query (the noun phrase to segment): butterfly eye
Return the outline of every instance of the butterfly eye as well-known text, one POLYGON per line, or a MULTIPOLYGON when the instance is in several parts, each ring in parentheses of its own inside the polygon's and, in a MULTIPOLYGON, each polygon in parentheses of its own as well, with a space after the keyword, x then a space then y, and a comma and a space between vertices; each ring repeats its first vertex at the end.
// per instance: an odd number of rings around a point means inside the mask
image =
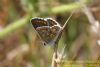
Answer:
POLYGON ((43 42, 44 47, 45 45, 47 44, 43 42))

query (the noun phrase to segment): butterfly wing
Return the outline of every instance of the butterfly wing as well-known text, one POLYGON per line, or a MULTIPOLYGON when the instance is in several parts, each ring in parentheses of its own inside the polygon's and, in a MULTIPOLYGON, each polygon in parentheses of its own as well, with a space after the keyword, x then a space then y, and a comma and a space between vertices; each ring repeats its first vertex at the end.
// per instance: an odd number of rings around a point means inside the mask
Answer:
POLYGON ((48 24, 46 20, 42 18, 32 18, 31 21, 32 24, 35 29, 38 27, 44 26, 48 26, 48 24))
POLYGON ((47 21, 51 29, 51 33, 49 34, 50 40, 51 38, 50 44, 54 44, 57 39, 59 35, 59 31, 60 32, 62 27, 61 27, 59 23, 51 18, 46 18, 47 21))
POLYGON ((54 44, 56 40, 56 36, 59 32, 60 31, 60 27, 59 27, 56 25, 55 25, 51 27, 47 26, 39 27, 36 29, 38 33, 46 45, 47 44, 53 45, 54 44))
POLYGON ((52 40, 52 42, 55 42, 57 39, 61 30, 61 27, 60 27, 56 25, 55 25, 51 27, 51 31, 53 35, 52 40))
POLYGON ((40 18, 33 18, 31 21, 32 24, 35 29, 38 33, 40 37, 44 42, 46 44, 54 44, 56 39, 56 36, 59 32, 61 27, 60 24, 53 20, 54 19, 48 18, 44 18, 46 19, 40 18))
POLYGON ((56 25, 60 27, 61 27, 59 23, 51 18, 46 18, 47 23, 48 21, 49 26, 53 26, 56 25))
POLYGON ((50 27, 48 26, 41 26, 43 27, 38 27, 36 30, 38 33, 40 37, 44 42, 44 43, 48 44, 51 40, 50 36, 49 38, 50 32, 50 27))

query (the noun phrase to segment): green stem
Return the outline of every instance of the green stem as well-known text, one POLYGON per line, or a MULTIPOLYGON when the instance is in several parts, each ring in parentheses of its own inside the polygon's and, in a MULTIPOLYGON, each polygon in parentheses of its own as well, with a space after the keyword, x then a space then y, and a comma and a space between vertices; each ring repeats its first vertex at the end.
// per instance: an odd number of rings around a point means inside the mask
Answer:
MULTIPOLYGON (((80 4, 77 2, 69 4, 59 6, 52 8, 51 12, 55 14, 60 13, 66 12, 70 12, 76 9, 77 9, 81 8, 80 4)), ((89 0, 84 0, 83 2, 85 3, 89 3, 91 1, 89 0)))
POLYGON ((6 36, 13 31, 23 26, 27 23, 28 23, 28 22, 30 19, 30 15, 28 15, 19 20, 12 23, 5 28, 0 31, 0 38, 4 38, 2 37, 6 36))

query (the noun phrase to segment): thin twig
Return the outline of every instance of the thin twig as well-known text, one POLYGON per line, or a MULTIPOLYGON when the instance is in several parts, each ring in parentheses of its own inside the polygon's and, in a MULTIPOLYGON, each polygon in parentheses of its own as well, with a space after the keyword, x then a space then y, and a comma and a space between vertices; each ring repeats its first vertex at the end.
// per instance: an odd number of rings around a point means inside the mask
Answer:
POLYGON ((52 63, 51 67, 59 67, 56 61, 54 60, 56 60, 58 55, 57 56, 57 52, 54 52, 53 54, 52 63))
POLYGON ((67 46, 66 44, 59 55, 58 53, 58 58, 56 60, 57 63, 61 63, 60 62, 62 63, 62 59, 64 58, 65 52, 67 46))
POLYGON ((55 61, 58 57, 57 51, 58 53, 57 49, 58 51, 58 40, 57 38, 56 43, 53 48, 54 50, 52 61, 52 63, 51 67, 59 67, 56 61, 55 61))

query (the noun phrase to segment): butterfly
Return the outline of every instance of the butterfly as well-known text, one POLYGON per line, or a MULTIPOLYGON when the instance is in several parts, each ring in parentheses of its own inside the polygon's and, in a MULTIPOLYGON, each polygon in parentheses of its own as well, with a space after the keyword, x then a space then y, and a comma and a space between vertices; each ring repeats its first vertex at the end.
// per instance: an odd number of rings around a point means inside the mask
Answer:
POLYGON ((32 25, 36 31, 39 36, 42 40, 45 46, 47 44, 54 45, 56 40, 57 40, 58 35, 62 27, 61 27, 59 23, 51 18, 32 18, 30 22, 32 23, 32 25))

